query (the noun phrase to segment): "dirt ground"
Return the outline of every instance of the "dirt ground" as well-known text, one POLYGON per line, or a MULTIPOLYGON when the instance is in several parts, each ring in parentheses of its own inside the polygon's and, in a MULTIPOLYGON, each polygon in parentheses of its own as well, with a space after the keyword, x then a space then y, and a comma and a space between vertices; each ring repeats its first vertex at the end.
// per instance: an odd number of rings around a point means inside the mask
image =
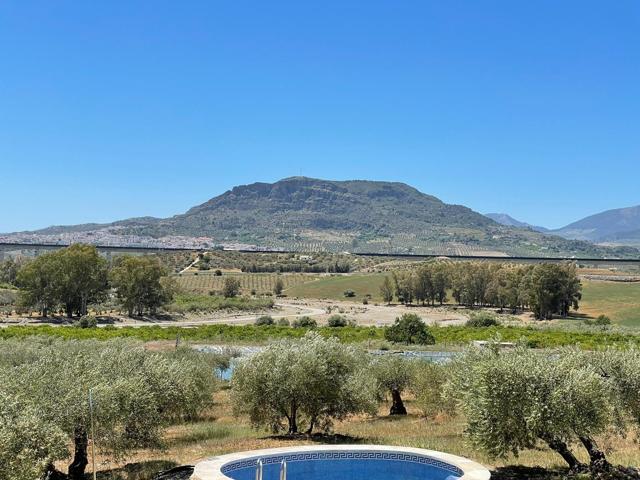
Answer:
MULTIPOLYGON (((380 326, 392 324, 396 318, 405 313, 414 313, 421 317, 427 324, 455 325, 464 323, 468 317, 462 311, 458 312, 451 307, 421 307, 417 306, 361 304, 344 301, 301 299, 281 299, 276 303, 275 308, 256 312, 231 312, 225 311, 197 314, 165 316, 154 318, 130 318, 114 312, 98 317, 100 326, 109 324, 119 327, 129 326, 172 325, 184 327, 211 324, 252 324, 261 315, 270 315, 275 318, 286 318, 291 321, 302 316, 309 316, 317 320, 319 324, 324 324, 331 315, 340 314, 356 321, 357 325, 380 326)), ((66 317, 51 317, 47 319, 26 316, 18 317, 0 318, 0 326, 19 325, 61 325, 70 324, 66 317)))

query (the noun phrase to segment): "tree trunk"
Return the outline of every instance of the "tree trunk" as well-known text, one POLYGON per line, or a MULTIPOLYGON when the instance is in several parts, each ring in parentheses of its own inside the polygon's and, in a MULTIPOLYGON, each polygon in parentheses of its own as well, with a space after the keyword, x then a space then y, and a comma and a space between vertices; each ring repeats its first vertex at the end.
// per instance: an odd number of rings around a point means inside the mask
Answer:
POLYGON ((291 405, 291 414, 289 418, 289 434, 297 434, 298 432, 297 419, 297 406, 294 400, 291 405))
POLYGON ((597 444, 592 438, 580 436, 579 438, 581 442, 589 454, 590 460, 590 469, 598 471, 605 471, 610 469, 611 465, 607 460, 604 452, 598 448, 597 444))
POLYGON ((88 436, 87 432, 83 426, 77 426, 74 431, 74 457, 72 462, 68 468, 69 477, 74 480, 79 480, 83 478, 86 467, 88 463, 88 436))
POLYGON ((72 304, 68 303, 65 305, 66 315, 68 318, 72 318, 73 316, 73 308, 72 304))
POLYGON ((391 389, 392 399, 392 404, 390 410, 390 415, 407 415, 407 411, 403 403, 400 393, 399 389, 391 389))
POLYGON ((579 462, 573 453, 569 449, 566 443, 562 441, 558 440, 544 439, 550 448, 559 454, 565 461, 569 466, 572 471, 578 471, 583 470, 585 466, 579 462))
POLYGON ((312 417, 310 421, 309 427, 306 432, 307 435, 310 435, 312 432, 315 425, 316 418, 314 417, 312 417))

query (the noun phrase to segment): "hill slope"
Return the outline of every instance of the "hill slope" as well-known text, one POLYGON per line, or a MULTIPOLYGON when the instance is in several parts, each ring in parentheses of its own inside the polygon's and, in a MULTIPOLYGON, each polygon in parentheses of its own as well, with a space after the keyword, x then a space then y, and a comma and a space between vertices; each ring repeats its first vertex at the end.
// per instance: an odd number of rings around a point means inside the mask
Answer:
POLYGON ((640 245, 640 206, 624 208, 610 210, 589 216, 553 232, 566 238, 582 240, 586 240, 598 243, 607 243, 635 245, 640 245))
POLYGON ((524 222, 518 220, 505 213, 488 213, 484 215, 503 225, 507 226, 511 226, 521 228, 529 228, 539 232, 546 232, 549 230, 544 227, 537 226, 524 222))
POLYGON ((504 226, 464 206, 447 204, 403 183, 363 181, 332 181, 298 177, 292 177, 271 184, 257 183, 236 187, 180 215, 165 219, 146 217, 131 219, 100 226, 51 227, 34 234, 57 238, 74 238, 79 241, 88 236, 98 243, 100 238, 145 239, 152 238, 205 237, 218 244, 230 244, 302 251, 349 251, 391 253, 427 253, 443 255, 457 254, 614 256, 626 253, 595 246, 586 242, 569 240, 529 230, 504 226))

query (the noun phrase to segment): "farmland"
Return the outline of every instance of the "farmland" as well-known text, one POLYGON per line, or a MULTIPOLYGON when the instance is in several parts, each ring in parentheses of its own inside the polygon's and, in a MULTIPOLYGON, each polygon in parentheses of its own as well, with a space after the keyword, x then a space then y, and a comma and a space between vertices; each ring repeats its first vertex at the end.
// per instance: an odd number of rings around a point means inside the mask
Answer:
POLYGON ((230 278, 237 278, 240 282, 242 294, 250 294, 253 292, 258 295, 263 294, 272 293, 277 280, 280 279, 285 290, 295 286, 310 282, 318 278, 318 275, 308 274, 274 274, 268 273, 264 274, 260 273, 253 274, 235 273, 220 275, 216 275, 212 272, 185 273, 175 277, 178 286, 186 291, 196 293, 201 293, 218 292, 222 291, 225 279, 230 278))
POLYGON ((625 282, 583 281, 583 297, 579 311, 593 317, 606 313, 614 322, 622 325, 634 327, 640 326, 640 282, 629 283, 625 282))

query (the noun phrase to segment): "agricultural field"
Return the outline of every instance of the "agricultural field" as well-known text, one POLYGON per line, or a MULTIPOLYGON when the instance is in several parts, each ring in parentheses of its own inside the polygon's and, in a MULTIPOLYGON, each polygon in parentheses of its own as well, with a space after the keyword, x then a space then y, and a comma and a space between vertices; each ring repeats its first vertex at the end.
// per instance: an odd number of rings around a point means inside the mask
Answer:
POLYGON ((241 294, 247 295, 254 291, 257 295, 272 293, 278 278, 282 281, 285 290, 295 286, 316 280, 320 276, 312 274, 299 274, 295 273, 291 274, 251 273, 228 273, 218 276, 213 273, 209 272, 188 273, 184 273, 175 277, 178 286, 186 292, 206 294, 212 291, 217 292, 222 291, 225 279, 230 277, 238 279, 241 285, 241 294))
POLYGON ((586 314, 591 317, 595 317, 601 314, 605 314, 610 317, 613 322, 626 326, 635 327, 640 327, 640 282, 583 281, 583 295, 579 312, 586 314))
POLYGON ((371 274, 361 274, 339 275, 320 278, 320 279, 295 286, 286 290, 287 296, 292 297, 324 299, 339 300, 345 300, 344 291, 349 290, 355 291, 355 296, 347 299, 348 300, 361 302, 366 295, 370 295, 371 300, 376 302, 381 301, 380 294, 380 287, 386 274, 380 273, 375 273, 371 274))

